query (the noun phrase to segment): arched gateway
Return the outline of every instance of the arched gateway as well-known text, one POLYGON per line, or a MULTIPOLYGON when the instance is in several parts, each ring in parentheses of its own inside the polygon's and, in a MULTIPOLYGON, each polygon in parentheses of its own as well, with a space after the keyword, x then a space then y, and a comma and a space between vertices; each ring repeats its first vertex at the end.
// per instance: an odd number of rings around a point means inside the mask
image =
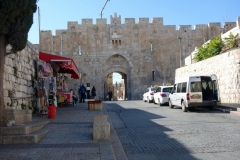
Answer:
POLYGON ((106 60, 104 67, 104 99, 106 99, 108 91, 110 90, 114 93, 114 89, 112 81, 112 76, 113 72, 116 72, 122 75, 122 79, 124 80, 124 87, 125 85, 124 94, 124 99, 131 99, 131 92, 130 77, 129 63, 126 58, 120 55, 116 54, 114 55, 113 55, 106 60))

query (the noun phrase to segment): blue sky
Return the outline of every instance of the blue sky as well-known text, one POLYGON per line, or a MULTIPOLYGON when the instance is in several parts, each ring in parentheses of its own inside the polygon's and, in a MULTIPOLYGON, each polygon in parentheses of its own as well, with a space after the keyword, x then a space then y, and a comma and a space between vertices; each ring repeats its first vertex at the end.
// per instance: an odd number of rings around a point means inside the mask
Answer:
MULTIPOLYGON (((199 24, 207 24, 211 22, 221 22, 222 25, 225 22, 236 22, 237 17, 240 16, 240 10, 239 8, 240 0, 111 0, 106 3, 102 18, 106 18, 109 25, 110 21, 110 16, 116 12, 121 18, 123 24, 125 18, 135 18, 135 22, 138 23, 138 18, 149 18, 149 22, 151 22, 152 18, 163 17, 163 21, 164 25, 176 25, 176 29, 180 25, 191 25, 193 26, 199 24)), ((101 18, 100 14, 103 7, 107 0, 39 0, 37 4, 40 9, 40 26, 41 30, 52 30, 53 35, 55 35, 55 30, 60 29, 67 29, 67 21, 77 21, 81 24, 82 19, 90 18, 93 19, 93 23, 96 24, 96 19, 101 18)), ((34 22, 28 34, 28 40, 34 44, 39 44, 39 34, 38 11, 34 15, 34 22)))

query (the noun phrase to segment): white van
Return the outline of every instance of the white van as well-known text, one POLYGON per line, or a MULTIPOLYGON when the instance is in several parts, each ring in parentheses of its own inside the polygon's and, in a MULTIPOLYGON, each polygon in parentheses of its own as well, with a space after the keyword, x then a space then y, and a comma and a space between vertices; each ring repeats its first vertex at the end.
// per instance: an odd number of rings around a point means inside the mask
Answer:
POLYGON ((188 108, 207 107, 211 109, 214 109, 217 101, 215 93, 213 93, 217 90, 214 88, 214 84, 211 77, 209 76, 190 76, 176 82, 173 87, 169 95, 169 107, 172 108, 175 106, 181 106, 183 111, 187 112, 188 108))

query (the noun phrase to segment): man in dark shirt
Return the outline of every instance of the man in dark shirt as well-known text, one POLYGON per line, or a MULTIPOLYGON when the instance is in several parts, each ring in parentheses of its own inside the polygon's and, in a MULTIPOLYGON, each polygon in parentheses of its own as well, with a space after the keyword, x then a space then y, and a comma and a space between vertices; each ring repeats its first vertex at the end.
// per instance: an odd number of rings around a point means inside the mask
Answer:
POLYGON ((86 95, 85 96, 86 92, 86 86, 85 88, 84 84, 82 84, 81 87, 80 87, 78 92, 79 92, 81 96, 80 99, 80 103, 85 103, 85 99, 86 95))

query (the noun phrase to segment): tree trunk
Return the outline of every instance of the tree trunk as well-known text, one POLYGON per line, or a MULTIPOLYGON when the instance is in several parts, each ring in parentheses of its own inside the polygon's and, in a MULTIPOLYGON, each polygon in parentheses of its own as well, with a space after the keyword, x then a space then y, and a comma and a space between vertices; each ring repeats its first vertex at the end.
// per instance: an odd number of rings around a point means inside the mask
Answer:
POLYGON ((4 72, 5 58, 6 48, 5 41, 5 37, 4 35, 0 35, 0 126, 6 126, 6 112, 4 100, 3 81, 4 79, 4 72))

